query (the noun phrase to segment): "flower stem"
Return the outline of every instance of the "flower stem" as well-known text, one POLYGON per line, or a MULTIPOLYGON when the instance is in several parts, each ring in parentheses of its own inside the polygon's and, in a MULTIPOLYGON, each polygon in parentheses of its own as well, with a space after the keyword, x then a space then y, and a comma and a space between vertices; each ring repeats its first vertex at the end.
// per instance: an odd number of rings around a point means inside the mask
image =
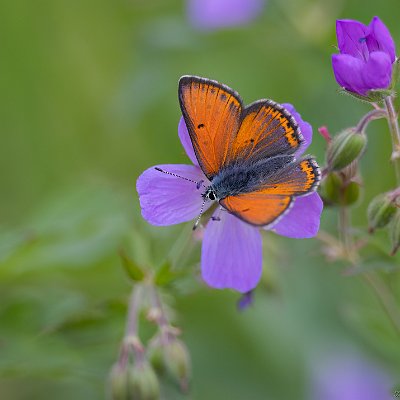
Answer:
POLYGON ((349 254, 351 240, 349 232, 349 211, 348 207, 344 206, 340 206, 339 211, 339 216, 338 227, 340 240, 342 244, 345 255, 348 256, 349 254))
POLYGON ((362 274, 366 281, 372 288, 376 294, 378 298, 386 312, 393 326, 400 336, 400 313, 394 297, 391 293, 387 288, 383 280, 376 274, 372 272, 362 274))
POLYGON ((379 108, 375 108, 377 109, 372 110, 362 117, 358 124, 356 128, 356 131, 362 133, 366 128, 371 121, 385 117, 388 115, 386 110, 379 108))
POLYGON ((135 285, 132 290, 130 297, 128 309, 128 315, 125 336, 121 348, 118 363, 120 367, 124 368, 127 364, 129 360, 129 354, 132 349, 136 362, 142 362, 144 359, 144 348, 139 338, 138 331, 138 322, 141 300, 143 295, 142 292, 142 287, 139 285, 135 285))
POLYGON ((179 333, 179 330, 171 326, 170 322, 162 304, 159 293, 153 285, 150 289, 150 293, 152 304, 154 311, 154 319, 159 328, 160 332, 160 339, 162 344, 164 345, 168 344, 171 340, 174 340, 179 333))
POLYGON ((385 98, 385 102, 387 113, 387 118, 390 131, 392 138, 393 150, 391 158, 394 164, 396 174, 397 182, 400 186, 400 131, 398 121, 398 117, 393 104, 393 96, 389 96, 385 98))

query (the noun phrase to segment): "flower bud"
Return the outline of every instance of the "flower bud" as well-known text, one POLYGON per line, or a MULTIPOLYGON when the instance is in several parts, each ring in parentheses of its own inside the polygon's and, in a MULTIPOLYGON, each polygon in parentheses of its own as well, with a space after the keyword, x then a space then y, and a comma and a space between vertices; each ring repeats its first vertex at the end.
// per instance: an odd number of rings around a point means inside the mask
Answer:
POLYGON ((392 246, 391 255, 394 256, 400 247, 400 211, 397 211, 392 220, 389 230, 392 246))
POLYGON ((351 181, 344 187, 341 200, 341 205, 346 206, 352 205, 358 201, 360 194, 360 186, 358 182, 352 181, 351 181))
POLYGON ((372 233, 375 229, 384 227, 391 221, 393 217, 396 212, 396 207, 393 202, 393 197, 386 193, 377 196, 372 200, 368 207, 367 213, 368 217, 369 227, 369 232, 372 233))
POLYGON ((154 371, 150 364, 146 361, 142 361, 140 362, 135 362, 133 366, 130 366, 128 376, 128 382, 129 400, 158 400, 160 397, 160 391, 159 384, 157 376, 154 371))
POLYGON ((334 205, 348 206, 354 204, 358 200, 360 193, 360 186, 358 182, 352 181, 345 183, 342 178, 338 173, 333 172, 327 175, 327 176, 321 184, 321 195, 324 200, 327 204, 334 205))
POLYGON ((114 400, 125 400, 129 399, 128 386, 128 372, 127 367, 123 367, 118 364, 115 364, 112 369, 110 375, 109 380, 111 399, 114 400))
POLYGON ((328 148, 327 155, 327 163, 330 170, 337 171, 347 167, 352 162, 360 157, 366 145, 366 136, 362 133, 357 133, 353 127, 342 132, 334 137, 328 148))
POLYGON ((181 340, 175 339, 165 345, 164 350, 164 359, 165 365, 167 369, 172 376, 179 381, 182 391, 187 391, 188 387, 188 383, 190 375, 190 358, 189 353, 184 343, 181 340))

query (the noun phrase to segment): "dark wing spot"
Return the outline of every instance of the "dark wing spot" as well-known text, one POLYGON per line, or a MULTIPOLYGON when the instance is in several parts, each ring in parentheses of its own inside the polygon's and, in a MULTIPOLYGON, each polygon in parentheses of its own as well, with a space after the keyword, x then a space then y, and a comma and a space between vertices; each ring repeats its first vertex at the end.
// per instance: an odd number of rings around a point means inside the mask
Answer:
POLYGON ((205 125, 201 123, 201 124, 198 125, 197 128, 200 129, 204 127, 205 125))
POLYGON ((250 140, 251 143, 254 143, 255 140, 252 138, 250 140))
POLYGON ((246 212, 250 210, 251 209, 247 208, 240 211, 245 212, 246 212))
POLYGON ((220 96, 220 98, 222 101, 226 101, 227 97, 223 92, 220 96))

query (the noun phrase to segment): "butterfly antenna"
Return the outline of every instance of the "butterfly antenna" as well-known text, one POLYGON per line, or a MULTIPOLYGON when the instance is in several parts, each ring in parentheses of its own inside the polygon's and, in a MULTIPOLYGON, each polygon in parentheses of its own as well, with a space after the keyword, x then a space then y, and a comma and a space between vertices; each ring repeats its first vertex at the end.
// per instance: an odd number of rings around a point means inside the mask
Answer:
POLYGON ((163 173, 179 178, 183 179, 185 180, 196 184, 197 189, 199 189, 201 186, 206 187, 203 183, 204 182, 203 180, 197 181, 184 177, 168 171, 166 171, 158 167, 155 167, 156 170, 163 173))
POLYGON ((200 210, 200 211, 199 215, 192 229, 194 231, 197 227, 198 226, 202 215, 204 211, 204 207, 207 200, 207 199, 205 196, 200 210))

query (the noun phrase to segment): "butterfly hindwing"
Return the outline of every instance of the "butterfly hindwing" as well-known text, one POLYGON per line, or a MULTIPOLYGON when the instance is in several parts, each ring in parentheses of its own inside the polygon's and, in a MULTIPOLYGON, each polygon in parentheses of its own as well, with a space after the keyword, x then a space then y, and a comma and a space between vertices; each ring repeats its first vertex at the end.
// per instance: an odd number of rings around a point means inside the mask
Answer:
POLYGON ((181 108, 199 164, 208 179, 212 179, 220 170, 226 162, 231 145, 240 127, 240 119, 242 111, 242 102, 238 94, 231 89, 214 81, 202 78, 191 76, 183 76, 179 82, 179 99, 181 108))
POLYGON ((320 178, 320 170, 314 159, 310 157, 305 158, 288 164, 286 166, 266 178, 265 182, 260 182, 260 185, 251 192, 239 194, 235 196, 228 196, 220 200, 220 204, 232 213, 241 219, 254 225, 269 225, 276 221, 289 207, 294 197, 307 195, 316 189, 320 178))
POLYGON ((252 192, 233 196, 229 196, 221 200, 220 204, 230 212, 246 222, 258 226, 263 226, 271 224, 289 208, 292 201, 291 196, 279 195, 272 195, 256 192, 252 192))

